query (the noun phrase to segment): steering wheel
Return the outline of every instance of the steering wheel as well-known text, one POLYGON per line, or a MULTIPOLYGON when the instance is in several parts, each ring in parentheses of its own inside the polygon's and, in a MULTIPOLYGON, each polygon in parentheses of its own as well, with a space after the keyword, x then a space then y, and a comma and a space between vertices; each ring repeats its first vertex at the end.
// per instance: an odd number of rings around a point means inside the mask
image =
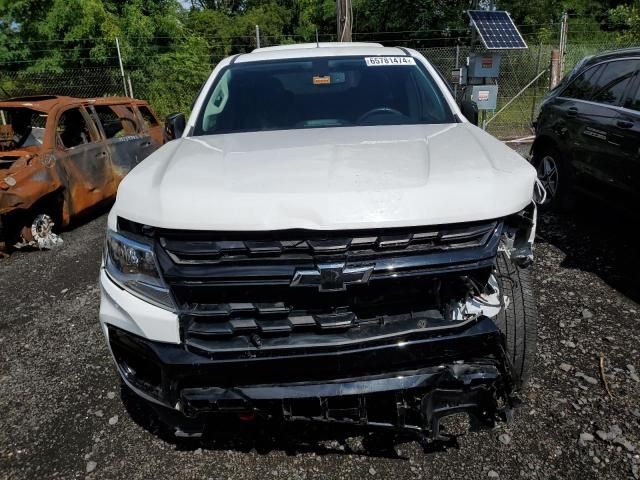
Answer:
POLYGON ((368 111, 363 114, 357 119, 357 123, 362 123, 366 119, 371 116, 377 114, 392 114, 401 116, 405 116, 403 113, 395 109, 388 107, 377 107, 368 111))

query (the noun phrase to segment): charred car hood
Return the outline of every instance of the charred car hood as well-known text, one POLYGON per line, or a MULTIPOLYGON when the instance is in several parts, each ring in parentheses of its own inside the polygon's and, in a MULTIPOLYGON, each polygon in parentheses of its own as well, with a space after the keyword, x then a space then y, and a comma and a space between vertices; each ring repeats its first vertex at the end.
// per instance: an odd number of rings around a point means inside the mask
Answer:
POLYGON ((17 161, 23 158, 29 159, 39 152, 40 148, 38 147, 25 147, 27 148, 15 150, 0 151, 0 170, 5 170, 9 168, 17 161))
POLYGON ((443 224, 497 218, 519 211, 531 202, 535 171, 522 157, 488 134, 466 123, 442 125, 350 127, 260 132, 183 138, 165 145, 134 169, 121 183, 111 219, 118 216, 141 223, 163 228, 205 230, 274 230, 298 228, 325 230, 443 224))

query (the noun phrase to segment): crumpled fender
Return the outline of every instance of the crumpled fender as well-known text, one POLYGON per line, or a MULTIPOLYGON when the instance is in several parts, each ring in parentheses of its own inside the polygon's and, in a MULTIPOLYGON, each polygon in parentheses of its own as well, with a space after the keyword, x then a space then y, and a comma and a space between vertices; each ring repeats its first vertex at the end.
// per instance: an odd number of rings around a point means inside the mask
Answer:
POLYGON ((58 189, 62 186, 58 169, 54 168, 55 162, 49 160, 49 156, 27 154, 19 159, 7 170, 0 172, 0 214, 5 214, 17 209, 27 209, 44 196, 58 189))

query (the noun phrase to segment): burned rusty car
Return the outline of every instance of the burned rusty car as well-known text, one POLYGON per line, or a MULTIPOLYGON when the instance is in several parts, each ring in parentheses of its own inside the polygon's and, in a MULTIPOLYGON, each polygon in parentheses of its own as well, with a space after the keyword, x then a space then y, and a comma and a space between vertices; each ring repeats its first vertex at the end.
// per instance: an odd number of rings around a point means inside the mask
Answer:
POLYGON ((17 98, 0 102, 0 247, 30 244, 40 248, 47 248, 59 241, 51 229, 65 227, 75 218, 114 197, 120 181, 135 166, 163 143, 164 128, 146 102, 126 97, 110 97, 87 99, 57 96, 36 96, 17 98))

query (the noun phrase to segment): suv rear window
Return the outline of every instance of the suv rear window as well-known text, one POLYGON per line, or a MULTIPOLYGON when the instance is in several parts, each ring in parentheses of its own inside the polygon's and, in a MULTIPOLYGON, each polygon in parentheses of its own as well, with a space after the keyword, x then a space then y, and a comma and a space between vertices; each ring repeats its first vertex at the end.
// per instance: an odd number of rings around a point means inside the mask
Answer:
POLYGON ((612 61, 605 64, 603 69, 598 78, 596 86, 596 90, 593 97, 593 101, 614 105, 618 105, 633 77, 638 68, 638 61, 634 60, 621 60, 619 61, 612 61))
POLYGON ((626 108, 637 111, 640 111, 640 87, 636 86, 635 92, 630 92, 623 106, 626 108))
POLYGON ((155 117, 151 112, 149 108, 143 105, 138 105, 138 109, 144 121, 147 128, 157 127, 159 124, 155 117))
POLYGON ((598 65, 590 68, 576 77, 570 85, 566 88, 562 94, 563 97, 566 97, 583 100, 587 100, 591 98, 596 89, 595 81, 598 77, 602 69, 602 65, 598 65))
POLYGON ((595 66, 578 75, 568 87, 567 87, 561 96, 582 100, 591 100, 600 103, 614 105, 618 105, 625 91, 632 79, 639 66, 639 62, 636 60, 624 59, 626 60, 616 60, 595 66))
POLYGON ((334 57, 297 60, 254 62, 230 66, 223 70, 208 93, 197 119, 194 134, 199 135, 255 131, 363 125, 385 125, 454 123, 453 115, 441 91, 429 73, 410 57, 385 57, 408 59, 402 62, 380 65, 361 57, 334 57))
MULTIPOLYGON (((132 119, 117 113, 112 107, 104 105, 95 106, 95 110, 105 133, 107 139, 123 137, 124 136, 134 134, 137 130, 137 126, 132 119)), ((132 110, 128 107, 128 112, 133 116, 132 110)))

